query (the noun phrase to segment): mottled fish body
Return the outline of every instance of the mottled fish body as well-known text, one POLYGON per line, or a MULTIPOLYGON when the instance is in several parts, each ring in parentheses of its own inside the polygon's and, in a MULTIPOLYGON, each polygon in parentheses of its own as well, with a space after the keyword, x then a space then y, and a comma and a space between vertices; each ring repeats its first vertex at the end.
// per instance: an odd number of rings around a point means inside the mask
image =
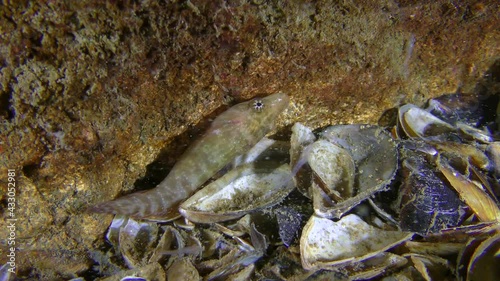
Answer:
POLYGON ((135 193, 110 201, 99 204, 90 209, 94 212, 126 215, 134 218, 156 220, 167 220, 178 215, 177 206, 220 170, 228 164, 237 156, 246 152, 269 132, 274 126, 276 118, 288 105, 290 99, 284 94, 274 94, 256 101, 252 100, 235 105, 224 112, 215 119, 204 136, 189 147, 172 169, 166 178, 154 189, 135 193))

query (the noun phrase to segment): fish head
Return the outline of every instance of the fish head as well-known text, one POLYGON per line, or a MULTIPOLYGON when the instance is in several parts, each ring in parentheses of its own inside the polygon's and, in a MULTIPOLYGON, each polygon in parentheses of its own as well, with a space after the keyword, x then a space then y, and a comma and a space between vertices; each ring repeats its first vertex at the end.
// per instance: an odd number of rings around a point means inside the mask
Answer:
POLYGON ((289 106, 289 97, 285 94, 281 93, 277 93, 261 98, 256 98, 240 104, 233 108, 241 111, 239 112, 241 119, 235 119, 242 122, 240 127, 245 128, 246 134, 251 134, 257 138, 257 141, 263 137, 270 131, 274 129, 278 116, 289 106))
POLYGON ((277 117, 288 107, 289 101, 289 97, 281 92, 261 98, 257 98, 244 102, 238 104, 232 107, 217 117, 212 124, 211 130, 210 131, 219 133, 230 131, 235 134, 251 134, 258 138, 256 142, 271 130, 273 129, 277 117))

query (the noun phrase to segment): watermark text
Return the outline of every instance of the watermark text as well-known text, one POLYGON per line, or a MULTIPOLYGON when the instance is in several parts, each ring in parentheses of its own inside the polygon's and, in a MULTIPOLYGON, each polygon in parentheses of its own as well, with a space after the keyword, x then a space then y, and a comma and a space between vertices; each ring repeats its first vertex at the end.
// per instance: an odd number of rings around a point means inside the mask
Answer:
POLYGON ((7 264, 9 266, 8 271, 14 274, 16 273, 16 224, 17 220, 16 215, 16 209, 17 205, 16 198, 16 169, 8 169, 7 174, 8 183, 7 184, 7 217, 6 221, 7 233, 7 246, 8 244, 7 259, 8 259, 7 264))

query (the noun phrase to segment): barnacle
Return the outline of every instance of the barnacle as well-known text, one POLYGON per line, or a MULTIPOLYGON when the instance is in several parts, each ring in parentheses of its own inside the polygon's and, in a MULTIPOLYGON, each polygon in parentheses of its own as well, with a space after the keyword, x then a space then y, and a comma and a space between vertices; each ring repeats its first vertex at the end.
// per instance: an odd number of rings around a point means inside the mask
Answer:
POLYGON ((263 101, 259 99, 260 100, 255 100, 253 104, 255 110, 260 111, 263 109, 264 105, 263 101))

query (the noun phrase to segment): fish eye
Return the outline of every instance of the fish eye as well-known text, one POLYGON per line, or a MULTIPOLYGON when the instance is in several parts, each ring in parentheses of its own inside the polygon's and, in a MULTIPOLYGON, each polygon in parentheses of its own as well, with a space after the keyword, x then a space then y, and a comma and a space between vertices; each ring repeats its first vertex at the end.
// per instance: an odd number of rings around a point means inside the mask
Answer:
POLYGON ((255 100, 253 104, 255 110, 257 110, 259 112, 263 109, 264 105, 265 104, 261 101, 263 100, 255 100))

